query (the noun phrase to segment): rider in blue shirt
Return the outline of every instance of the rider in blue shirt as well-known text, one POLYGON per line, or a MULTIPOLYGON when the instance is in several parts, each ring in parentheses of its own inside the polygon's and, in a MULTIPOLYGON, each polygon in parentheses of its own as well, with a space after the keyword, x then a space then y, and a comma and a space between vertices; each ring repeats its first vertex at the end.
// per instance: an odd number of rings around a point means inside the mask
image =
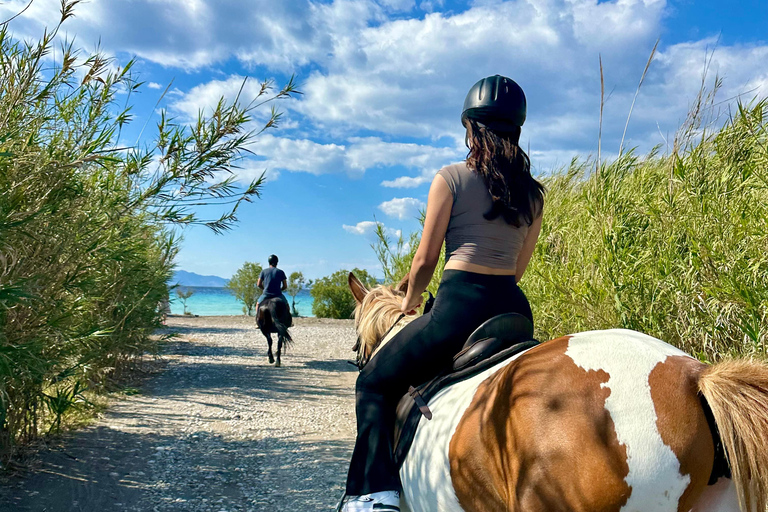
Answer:
POLYGON ((275 254, 271 254, 268 259, 269 267, 262 270, 257 283, 258 287, 264 291, 260 299, 259 304, 265 300, 270 298, 277 297, 288 303, 287 298, 281 293, 287 289, 287 279, 285 274, 282 270, 277 268, 278 258, 275 254))

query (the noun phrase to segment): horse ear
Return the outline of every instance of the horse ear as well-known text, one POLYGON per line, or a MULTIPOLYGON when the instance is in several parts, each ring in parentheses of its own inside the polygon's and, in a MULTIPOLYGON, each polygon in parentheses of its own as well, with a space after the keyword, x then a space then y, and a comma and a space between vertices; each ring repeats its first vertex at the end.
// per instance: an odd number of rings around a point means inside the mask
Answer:
POLYGON ((404 293, 406 293, 408 288, 409 280, 409 273, 406 273, 406 274, 396 287, 396 291, 404 293))
POLYGON ((348 283, 352 293, 355 299, 358 303, 362 303, 363 300, 368 291, 365 287, 354 274, 350 271, 348 278, 348 283))

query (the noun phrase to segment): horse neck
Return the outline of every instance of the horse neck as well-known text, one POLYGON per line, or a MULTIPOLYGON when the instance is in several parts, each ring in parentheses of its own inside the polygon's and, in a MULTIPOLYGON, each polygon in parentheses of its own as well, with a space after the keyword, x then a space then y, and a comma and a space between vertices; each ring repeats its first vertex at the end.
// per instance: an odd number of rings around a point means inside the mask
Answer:
POLYGON ((397 320, 401 313, 398 309, 392 320, 393 325, 392 329, 383 338, 375 348, 372 355, 379 351, 382 348, 398 333, 407 325, 417 317, 416 315, 407 315, 401 318, 399 321, 397 320))

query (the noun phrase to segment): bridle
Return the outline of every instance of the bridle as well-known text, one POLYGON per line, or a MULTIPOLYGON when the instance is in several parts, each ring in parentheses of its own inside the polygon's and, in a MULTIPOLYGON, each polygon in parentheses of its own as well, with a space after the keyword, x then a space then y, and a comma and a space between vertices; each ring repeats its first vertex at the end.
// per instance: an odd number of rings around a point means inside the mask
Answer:
MULTIPOLYGON (((346 361, 349 363, 357 367, 360 372, 363 368, 368 362, 370 358, 361 358, 360 354, 359 349, 361 345, 361 340, 359 334, 352 350, 357 352, 357 356, 356 361, 346 361)), ((401 313, 392 325, 381 337, 379 341, 384 340, 400 321, 406 316, 405 313, 401 313)))

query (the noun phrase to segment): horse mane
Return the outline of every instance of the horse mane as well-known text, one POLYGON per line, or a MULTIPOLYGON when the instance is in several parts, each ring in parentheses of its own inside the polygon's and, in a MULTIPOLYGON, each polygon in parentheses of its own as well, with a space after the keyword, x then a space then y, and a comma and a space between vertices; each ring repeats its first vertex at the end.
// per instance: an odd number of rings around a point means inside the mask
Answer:
POLYGON ((366 361, 378 347, 384 334, 394 325, 401 313, 401 309, 404 293, 395 291, 392 287, 380 285, 367 292, 361 303, 357 304, 354 315, 356 329, 359 337, 360 345, 358 352, 363 355, 366 361))

